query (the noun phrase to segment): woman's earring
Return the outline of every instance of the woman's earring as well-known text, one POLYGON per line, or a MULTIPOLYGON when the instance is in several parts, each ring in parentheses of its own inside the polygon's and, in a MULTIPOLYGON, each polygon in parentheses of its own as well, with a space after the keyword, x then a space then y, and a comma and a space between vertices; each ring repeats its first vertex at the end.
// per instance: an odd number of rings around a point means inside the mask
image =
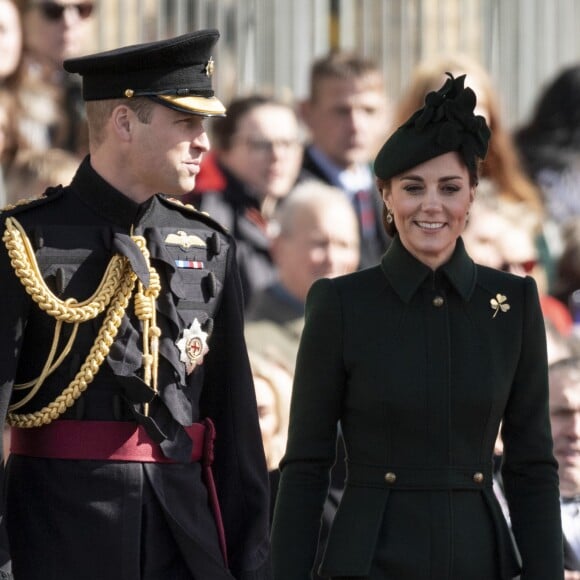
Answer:
POLYGON ((387 223, 389 224, 393 223, 393 215, 391 209, 387 207, 387 211, 386 218, 387 223))

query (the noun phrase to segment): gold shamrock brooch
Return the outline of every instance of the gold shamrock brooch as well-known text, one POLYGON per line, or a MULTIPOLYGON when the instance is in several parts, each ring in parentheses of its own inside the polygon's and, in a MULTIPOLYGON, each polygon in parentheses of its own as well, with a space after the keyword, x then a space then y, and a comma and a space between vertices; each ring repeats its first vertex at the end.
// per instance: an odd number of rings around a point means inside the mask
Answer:
POLYGON ((490 303, 491 307, 494 311, 493 318, 495 318, 499 311, 506 312, 510 309, 510 305, 507 302, 507 298, 505 295, 498 293, 494 298, 490 299, 490 303))

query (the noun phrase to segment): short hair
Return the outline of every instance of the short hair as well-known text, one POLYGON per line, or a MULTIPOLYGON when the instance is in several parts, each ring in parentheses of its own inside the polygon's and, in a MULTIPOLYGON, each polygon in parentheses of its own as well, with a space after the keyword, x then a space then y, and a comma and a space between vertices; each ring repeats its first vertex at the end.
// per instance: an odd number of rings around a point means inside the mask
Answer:
POLYGON ((104 128, 114 109, 118 106, 123 105, 135 112, 140 122, 147 124, 150 123, 155 102, 146 97, 138 97, 130 99, 115 99, 93 100, 86 102, 86 106, 87 118, 91 143, 95 146, 101 144, 104 138, 104 128))
POLYGON ((291 234, 296 221, 296 217, 304 210, 313 211, 317 209, 327 207, 331 204, 344 207, 344 212, 352 215, 353 225, 358 237, 358 223, 355 211, 351 203, 342 190, 336 187, 315 179, 308 179, 298 183, 278 207, 274 216, 274 225, 277 235, 287 236, 291 234))
POLYGON ((239 125, 242 118, 251 111, 262 106, 272 106, 281 107, 289 110, 294 113, 294 109, 287 103, 272 96, 260 94, 254 94, 244 97, 238 98, 230 102, 227 108, 227 113, 225 117, 216 117, 213 121, 211 135, 212 133, 212 145, 218 150, 227 151, 231 149, 232 145, 232 140, 238 130, 239 125))
POLYGON ((571 378, 578 379, 578 385, 580 389, 580 357, 576 355, 574 355, 560 359, 550 364, 548 368, 549 378, 549 383, 550 387, 553 387, 556 377, 567 379, 571 378))
POLYGON ((375 76, 378 79, 377 84, 383 88, 383 75, 381 70, 376 62, 369 58, 363 57, 357 53, 345 51, 331 51, 325 56, 314 61, 311 68, 310 75, 310 100, 315 101, 318 95, 318 91, 321 81, 328 79, 342 79, 346 80, 353 79, 357 80, 375 76))

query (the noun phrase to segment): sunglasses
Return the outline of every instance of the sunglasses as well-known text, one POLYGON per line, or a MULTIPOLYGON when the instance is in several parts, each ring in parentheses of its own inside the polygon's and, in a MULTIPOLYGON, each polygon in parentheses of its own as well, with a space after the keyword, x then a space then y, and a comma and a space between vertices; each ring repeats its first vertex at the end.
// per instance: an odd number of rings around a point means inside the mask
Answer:
POLYGON ((51 21, 61 20, 66 10, 71 9, 75 9, 79 17, 83 19, 90 17, 94 9, 94 3, 90 2, 83 2, 75 4, 60 4, 56 2, 47 1, 45 2, 41 2, 36 5, 38 7, 44 18, 51 21))

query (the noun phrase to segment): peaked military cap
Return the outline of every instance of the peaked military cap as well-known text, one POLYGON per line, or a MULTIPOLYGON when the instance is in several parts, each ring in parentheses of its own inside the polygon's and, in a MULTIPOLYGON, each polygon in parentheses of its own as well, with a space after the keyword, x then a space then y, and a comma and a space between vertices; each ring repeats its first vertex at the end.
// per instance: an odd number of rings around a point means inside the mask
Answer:
POLYGON ((215 68, 211 52, 219 37, 218 30, 206 29, 159 41, 133 45, 82 57, 65 60, 63 66, 68 72, 80 74, 83 78, 83 96, 86 101, 146 96, 175 110, 205 116, 224 116, 226 108, 215 96, 210 82, 215 68))
POLYGON ((377 177, 387 180, 430 159, 449 152, 458 151, 469 170, 476 173, 477 159, 484 159, 491 134, 484 117, 474 114, 476 96, 473 90, 468 87, 464 87, 465 75, 455 78, 448 72, 448 78, 440 89, 427 94, 424 107, 415 112, 405 123, 394 132, 381 148, 374 162, 374 170, 377 177))

